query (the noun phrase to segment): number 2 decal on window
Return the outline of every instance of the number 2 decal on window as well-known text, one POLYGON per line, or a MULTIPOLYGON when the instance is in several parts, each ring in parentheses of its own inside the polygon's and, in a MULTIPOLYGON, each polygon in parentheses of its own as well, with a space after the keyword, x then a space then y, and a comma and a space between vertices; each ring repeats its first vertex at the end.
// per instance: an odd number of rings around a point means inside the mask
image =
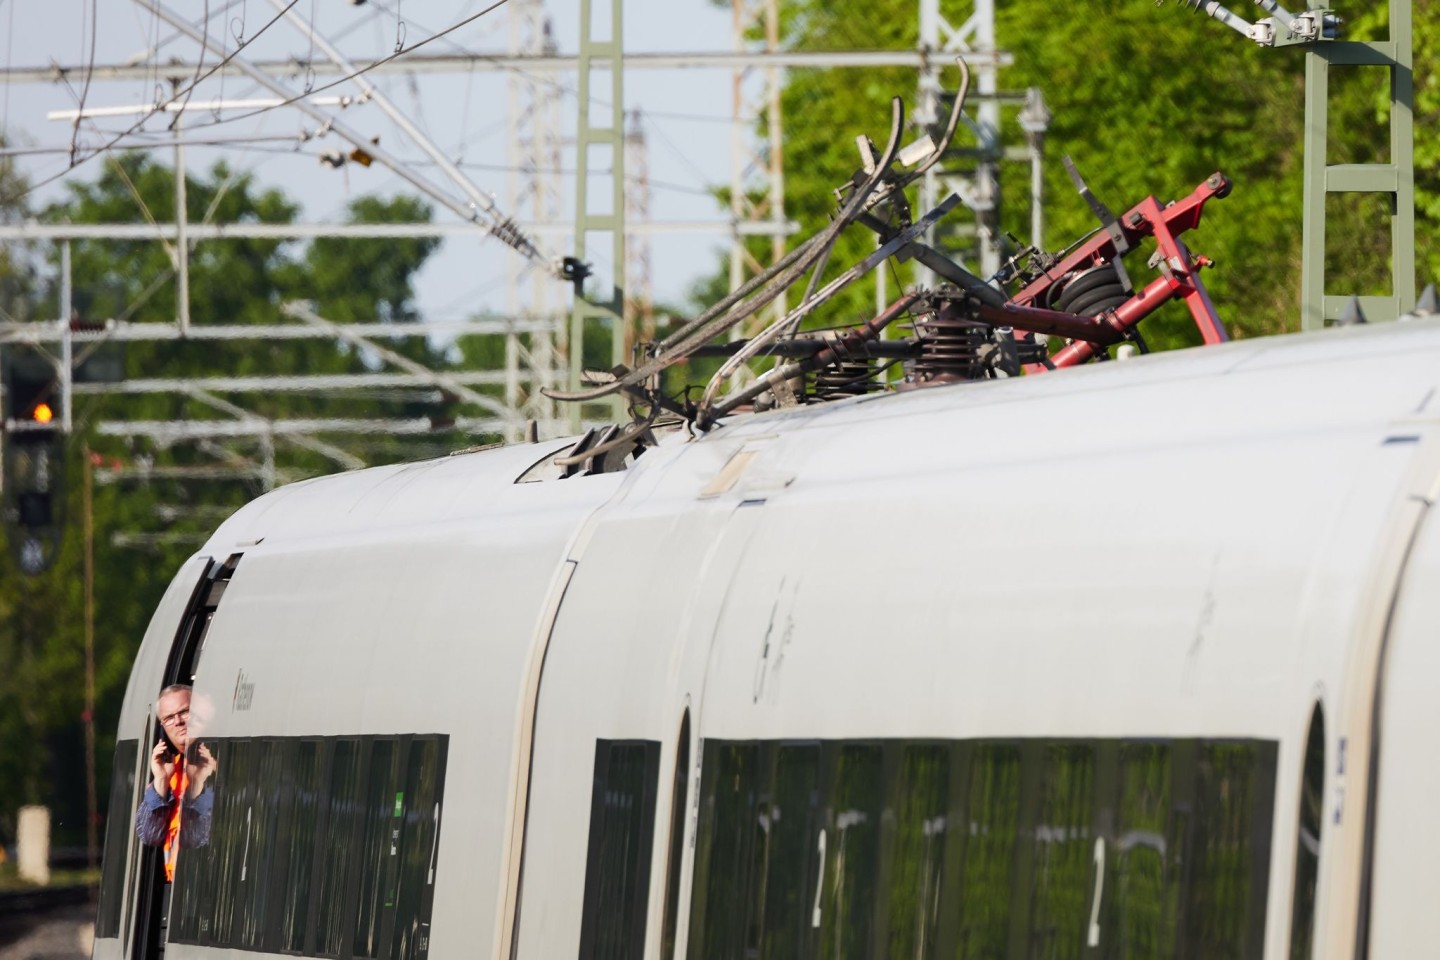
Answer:
POLYGON ((1103 837, 1097 837, 1094 847, 1093 860, 1095 867, 1095 884, 1087 940, 1087 946, 1092 948, 1098 946, 1100 942, 1101 929, 1099 921, 1099 916, 1104 880, 1105 848, 1103 837))
POLYGON ((812 912, 812 929, 821 927, 822 907, 821 907, 826 854, 826 830, 822 827, 819 833, 817 846, 818 858, 818 865, 815 900, 812 912))

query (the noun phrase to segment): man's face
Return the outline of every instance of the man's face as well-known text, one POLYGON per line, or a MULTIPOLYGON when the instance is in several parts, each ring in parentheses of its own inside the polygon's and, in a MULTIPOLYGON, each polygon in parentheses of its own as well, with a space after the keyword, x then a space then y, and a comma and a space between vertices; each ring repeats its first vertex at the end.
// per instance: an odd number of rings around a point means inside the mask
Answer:
POLYGON ((188 738, 188 728, 190 701, 190 693, 186 691, 175 691, 162 696, 157 705, 157 712, 159 719, 172 743, 182 752, 186 749, 188 738))

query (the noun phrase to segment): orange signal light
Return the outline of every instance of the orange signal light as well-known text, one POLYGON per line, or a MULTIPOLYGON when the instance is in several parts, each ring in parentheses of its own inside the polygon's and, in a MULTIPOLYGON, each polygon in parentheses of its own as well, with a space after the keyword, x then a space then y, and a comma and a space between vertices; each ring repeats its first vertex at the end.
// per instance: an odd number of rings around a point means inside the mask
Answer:
POLYGON ((54 413, 51 407, 47 404, 42 402, 36 405, 31 415, 34 422, 41 424, 48 424, 54 419, 54 413))

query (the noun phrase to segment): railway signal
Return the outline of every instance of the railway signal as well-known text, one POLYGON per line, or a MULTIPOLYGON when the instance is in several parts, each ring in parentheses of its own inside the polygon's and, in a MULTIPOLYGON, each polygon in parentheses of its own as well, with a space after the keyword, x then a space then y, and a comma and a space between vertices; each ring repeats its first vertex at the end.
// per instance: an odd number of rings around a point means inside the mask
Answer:
POLYGON ((20 567, 27 573, 38 573, 50 563, 58 537, 65 416, 64 401, 57 372, 48 360, 34 354, 9 354, 0 370, 3 380, 3 468, 0 472, 4 495, 0 503, 0 512, 12 531, 11 542, 17 550, 20 567))

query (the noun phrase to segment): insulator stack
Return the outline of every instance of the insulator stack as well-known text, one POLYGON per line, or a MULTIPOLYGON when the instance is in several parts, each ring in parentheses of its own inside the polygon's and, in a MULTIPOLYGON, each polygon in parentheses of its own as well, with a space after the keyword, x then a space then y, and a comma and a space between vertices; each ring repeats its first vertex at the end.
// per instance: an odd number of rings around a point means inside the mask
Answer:
MULTIPOLYGON (((811 392, 816 399, 838 399, 846 396, 861 395, 879 388, 879 384, 874 379, 878 371, 876 361, 868 356, 851 356, 843 354, 835 363, 813 373, 811 384, 811 392)), ((838 340, 839 336, 832 336, 825 339, 838 340)))
POLYGON ((947 302, 939 310, 918 316, 913 325, 919 344, 919 356, 908 365, 906 381, 912 384, 977 380, 985 375, 985 362, 982 350, 989 341, 990 327, 985 323, 963 317, 954 304, 947 302))

